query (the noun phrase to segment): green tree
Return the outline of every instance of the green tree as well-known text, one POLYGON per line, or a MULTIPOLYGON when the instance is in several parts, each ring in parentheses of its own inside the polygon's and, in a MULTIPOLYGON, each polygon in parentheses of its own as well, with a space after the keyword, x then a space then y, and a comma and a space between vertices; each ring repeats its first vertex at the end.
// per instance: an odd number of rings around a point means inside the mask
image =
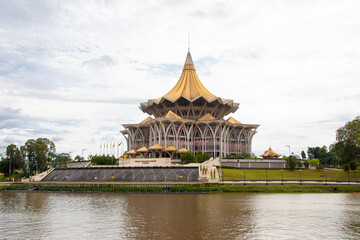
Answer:
POLYGON ((59 166, 64 166, 68 163, 72 162, 73 161, 69 153, 61 153, 59 154, 55 154, 53 161, 53 165, 54 167, 59 166))
POLYGON ((356 170, 358 166, 357 162, 353 160, 353 161, 350 162, 349 166, 351 170, 355 171, 356 170))
POLYGON ((191 151, 184 153, 181 157, 181 159, 182 163, 190 163, 194 162, 195 158, 191 151))
POLYGON ((304 163, 304 167, 307 169, 308 169, 310 165, 309 161, 305 161, 304 163))
POLYGON ((20 151, 18 147, 14 144, 11 144, 6 147, 5 155, 2 159, 0 165, 0 172, 4 174, 6 175, 4 176, 9 176, 15 173, 13 172, 17 169, 21 170, 24 166, 24 162, 20 151))
POLYGON ((244 159, 251 159, 251 154, 247 152, 243 151, 242 151, 241 155, 242 155, 244 159))
POLYGON ((326 146, 322 146, 324 147, 309 147, 308 150, 308 155, 309 159, 319 159, 321 164, 327 166, 334 165, 338 165, 339 163, 339 159, 335 152, 333 151, 331 151, 329 152, 326 146))
POLYGON ((297 160, 296 163, 297 168, 302 168, 303 166, 303 162, 302 164, 301 160, 297 160))
POLYGON ((302 150, 301 155, 302 159, 306 159, 306 152, 305 154, 304 150, 302 150))
POLYGON ((90 160, 92 164, 97 165, 112 165, 116 163, 116 158, 113 156, 106 155, 108 156, 102 155, 99 156, 97 155, 93 156, 92 157, 90 160))
POLYGON ((209 159, 210 159, 210 155, 208 153, 204 153, 200 151, 196 153, 195 158, 194 158, 196 163, 201 163, 209 159))
POLYGON ((360 115, 352 121, 347 122, 343 127, 337 129, 336 134, 336 142, 330 147, 331 151, 335 152, 338 157, 339 157, 342 164, 350 163, 352 161, 360 162, 360 115))
POLYGON ((317 159, 309 159, 308 161, 310 166, 314 167, 318 167, 320 165, 320 161, 317 159))
POLYGON ((82 156, 78 155, 74 158, 76 162, 77 161, 84 161, 84 158, 82 156))
POLYGON ((51 163, 53 158, 54 158, 56 150, 55 145, 53 142, 46 138, 39 138, 35 140, 33 138, 26 141, 23 150, 26 155, 28 159, 28 164, 31 175, 34 171, 38 171, 42 172, 46 170, 48 166, 49 163, 51 163))
POLYGON ((297 164, 297 160, 295 156, 294 155, 290 155, 286 160, 287 166, 287 168, 291 169, 289 170, 293 170, 295 169, 297 164))

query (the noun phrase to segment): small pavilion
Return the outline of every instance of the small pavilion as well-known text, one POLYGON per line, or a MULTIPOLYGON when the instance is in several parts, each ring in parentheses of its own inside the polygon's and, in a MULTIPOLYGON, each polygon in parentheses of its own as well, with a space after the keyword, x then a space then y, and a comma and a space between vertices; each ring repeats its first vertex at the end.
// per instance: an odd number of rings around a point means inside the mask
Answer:
POLYGON ((275 159, 281 156, 281 154, 278 154, 273 151, 271 147, 269 147, 268 151, 262 155, 259 155, 265 159, 275 159))

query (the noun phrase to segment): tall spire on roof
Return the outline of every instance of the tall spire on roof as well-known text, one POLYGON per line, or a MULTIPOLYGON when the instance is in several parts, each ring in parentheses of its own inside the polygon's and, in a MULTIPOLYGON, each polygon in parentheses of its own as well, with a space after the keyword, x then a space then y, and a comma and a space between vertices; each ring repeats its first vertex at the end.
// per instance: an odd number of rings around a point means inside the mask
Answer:
POLYGON ((183 71, 188 70, 195 70, 195 69, 192 58, 190 52, 188 52, 186 58, 186 60, 184 66, 183 71))

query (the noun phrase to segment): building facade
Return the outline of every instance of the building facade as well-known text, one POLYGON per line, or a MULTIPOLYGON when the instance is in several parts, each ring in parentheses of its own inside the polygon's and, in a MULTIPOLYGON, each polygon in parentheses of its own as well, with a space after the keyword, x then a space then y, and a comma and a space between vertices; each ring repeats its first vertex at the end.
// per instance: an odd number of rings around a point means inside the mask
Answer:
POLYGON ((148 100, 148 101, 140 104, 140 109, 145 113, 151 115, 138 124, 123 124, 125 130, 121 131, 127 142, 128 151, 134 153, 138 153, 144 156, 159 157, 176 156, 177 149, 183 152, 187 150, 195 153, 199 151, 206 152, 213 157, 222 157, 232 154, 239 154, 243 151, 251 153, 252 139, 259 125, 255 124, 244 124, 231 117, 226 120, 224 118, 227 114, 234 113, 239 107, 239 103, 234 102, 233 100, 217 97, 208 91, 199 80, 192 59, 190 52, 188 52, 183 70, 179 80, 172 90, 162 97, 148 100), (157 151, 153 151, 155 144, 157 151))

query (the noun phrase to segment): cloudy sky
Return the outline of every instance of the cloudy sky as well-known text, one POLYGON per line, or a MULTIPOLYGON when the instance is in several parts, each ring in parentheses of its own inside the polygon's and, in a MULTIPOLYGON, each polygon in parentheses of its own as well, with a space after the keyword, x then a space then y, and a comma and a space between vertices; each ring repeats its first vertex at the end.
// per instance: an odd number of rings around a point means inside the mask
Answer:
POLYGON ((98 154, 100 143, 108 141, 121 141, 122 123, 137 123, 147 117, 139 108, 139 103, 166 94, 176 83, 180 76, 187 52, 189 31, 191 42, 191 52, 200 80, 214 95, 240 102, 240 109, 231 115, 242 122, 261 124, 253 141, 253 152, 260 155, 270 146, 280 154, 288 153, 287 145, 291 145, 291 151, 297 154, 311 146, 328 145, 335 141, 335 130, 360 114, 360 1, 303 1, 207 1, 62 1, 12 1, 0 0, 0 153, 10 143, 21 145, 29 138, 47 137, 55 142, 58 152, 70 152, 74 156, 86 149, 85 154, 98 154))

